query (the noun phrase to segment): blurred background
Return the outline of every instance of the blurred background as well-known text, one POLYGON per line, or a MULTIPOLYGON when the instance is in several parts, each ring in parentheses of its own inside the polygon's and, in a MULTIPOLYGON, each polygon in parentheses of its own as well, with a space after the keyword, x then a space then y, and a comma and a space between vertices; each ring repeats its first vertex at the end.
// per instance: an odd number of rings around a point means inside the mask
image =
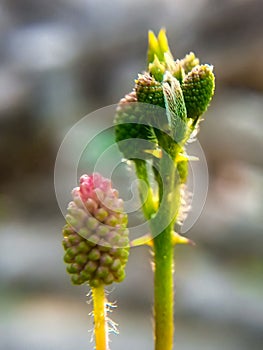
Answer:
MULTIPOLYGON (((86 304, 88 288, 71 286, 62 260, 61 231, 64 220, 56 202, 53 184, 53 172, 57 151, 68 129, 89 112, 114 103, 131 90, 137 74, 145 69, 148 29, 158 32, 161 27, 166 27, 171 49, 176 58, 181 58, 191 50, 203 61, 215 65, 216 93, 212 105, 206 114, 199 136, 208 163, 210 180, 208 196, 202 215, 187 235, 197 243, 196 247, 176 247, 176 333, 176 350, 232 350, 263 349, 263 136, 262 120, 263 108, 263 2, 259 0, 165 0, 161 1, 153 0, 74 0, 0 0, 0 163, 0 350, 12 350, 93 349, 90 339, 92 335, 91 305, 86 304)), ((119 304, 110 317, 119 324, 120 336, 112 335, 112 350, 153 349, 152 332, 152 276, 149 250, 144 247, 132 249, 127 269, 127 278, 122 284, 110 288, 109 299, 119 304)))

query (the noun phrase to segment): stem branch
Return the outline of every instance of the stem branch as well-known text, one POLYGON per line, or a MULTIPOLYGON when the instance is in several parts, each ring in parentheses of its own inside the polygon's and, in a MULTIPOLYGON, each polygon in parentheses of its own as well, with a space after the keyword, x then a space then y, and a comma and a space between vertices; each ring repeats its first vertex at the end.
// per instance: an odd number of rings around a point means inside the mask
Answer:
POLYGON ((152 189, 149 181, 147 169, 147 164, 145 160, 136 159, 135 162, 134 160, 136 173, 138 179, 141 180, 139 184, 139 191, 140 199, 142 204, 142 208, 144 215, 147 220, 150 220, 152 216, 155 212, 155 208, 154 206, 152 189), (143 184, 146 185, 147 192, 145 196, 145 190, 143 184))

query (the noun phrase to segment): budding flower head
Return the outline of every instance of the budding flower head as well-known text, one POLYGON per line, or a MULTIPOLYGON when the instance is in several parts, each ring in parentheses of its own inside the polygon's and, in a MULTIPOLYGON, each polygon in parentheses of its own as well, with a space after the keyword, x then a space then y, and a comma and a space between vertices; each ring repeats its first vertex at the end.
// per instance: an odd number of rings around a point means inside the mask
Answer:
POLYGON ((187 74, 195 67, 200 64, 200 62, 198 58, 197 58, 193 52, 188 53, 183 59, 180 60, 180 63, 184 70, 185 74, 187 74))
POLYGON ((155 35, 152 31, 149 31, 148 36, 148 64, 153 63, 156 57, 160 63, 165 61, 165 53, 171 54, 169 47, 165 29, 163 29, 165 28, 161 29, 157 37, 155 35))
MULTIPOLYGON (((125 158, 134 161, 138 159, 147 160, 155 160, 159 150, 164 148, 172 157, 172 150, 176 145, 185 143, 197 133, 199 119, 207 109, 214 94, 215 84, 215 79, 212 66, 201 63, 192 51, 181 59, 174 59, 169 48, 165 30, 161 29, 157 36, 150 30, 148 40, 148 47, 147 70, 141 74, 138 74, 133 91, 119 101, 114 121, 115 125, 115 138, 119 148, 125 158)), ((186 169, 188 162, 180 164, 182 182, 186 182, 186 169)))
POLYGON ((169 47, 165 29, 164 28, 159 31, 157 38, 152 31, 149 31, 148 38, 148 52, 147 56, 148 70, 151 74, 156 80, 161 82, 163 78, 164 74, 167 69, 171 69, 171 64, 174 65, 174 61, 169 47))
POLYGON ((150 124, 149 115, 151 111, 147 105, 140 104, 137 97, 136 91, 133 91, 120 100, 118 105, 114 121, 115 127, 115 135, 116 141, 120 150, 126 159, 145 159, 149 157, 145 151, 145 149, 155 150, 157 142, 156 136, 152 127, 150 124))
POLYGON ((183 81, 182 85, 182 89, 184 96, 185 104, 188 118, 196 118, 201 116, 207 109, 214 94, 215 84, 215 78, 213 72, 213 67, 209 65, 197 65, 186 75, 183 81))
POLYGON ((92 287, 96 287, 109 284, 122 281, 125 276, 125 267, 129 253, 129 244, 127 224, 127 214, 124 212, 122 199, 119 198, 118 191, 112 187, 111 181, 97 173, 80 176, 80 186, 73 189, 72 194, 73 199, 68 206, 68 212, 66 216, 67 223, 63 229, 63 245, 65 250, 64 261, 68 264, 67 270, 72 276, 71 280, 73 284, 80 284, 87 283, 92 287))

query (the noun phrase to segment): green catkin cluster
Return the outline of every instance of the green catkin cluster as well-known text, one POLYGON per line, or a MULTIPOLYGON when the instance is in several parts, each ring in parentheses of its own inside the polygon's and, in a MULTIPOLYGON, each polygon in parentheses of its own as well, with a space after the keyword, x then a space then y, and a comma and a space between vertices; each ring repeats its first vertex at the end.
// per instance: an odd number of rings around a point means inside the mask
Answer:
POLYGON ((95 173, 91 176, 85 175, 80 178, 80 187, 73 189, 73 201, 69 203, 68 209, 68 213, 66 217, 67 223, 63 229, 63 244, 65 251, 64 260, 67 264, 67 270, 71 275, 72 283, 79 285, 87 282, 91 287, 96 287, 122 281, 125 277, 125 267, 129 253, 129 244, 127 224, 127 216, 123 211, 123 204, 122 200, 118 198, 118 194, 116 190, 112 189, 110 181, 95 173))
MULTIPOLYGON (((198 130, 197 126, 201 116, 207 109, 214 93, 215 81, 212 65, 200 65, 199 60, 192 51, 182 59, 173 59, 164 30, 161 30, 157 38, 153 33, 149 31, 148 64, 147 71, 138 75, 133 92, 127 95, 119 102, 115 119, 115 136, 120 150, 126 159, 152 159, 154 166, 158 169, 158 158, 161 154, 153 151, 160 150, 168 151, 179 147, 181 153, 185 153, 185 144, 198 130), (149 142, 141 143, 136 139, 142 139, 149 142), (129 142, 120 142, 129 138, 129 142), (154 106, 161 107, 154 110, 154 106), (179 146, 170 146, 174 143, 179 146)), ((181 184, 186 184, 188 173, 188 159, 181 160, 176 163, 181 184)), ((171 150, 171 157, 174 157, 171 150)))
POLYGON ((185 77, 182 84, 182 89, 184 97, 187 113, 188 118, 196 118, 201 116, 207 109, 214 93, 215 83, 214 75, 211 66, 207 65, 198 65, 192 69, 185 77))
MULTIPOLYGON (((152 158, 153 151, 159 148, 164 148, 165 142, 163 136, 167 132, 167 138, 171 136, 176 143, 180 143, 182 147, 187 141, 193 132, 197 131, 197 126, 201 116, 207 109, 214 93, 215 81, 212 66, 199 64, 199 59, 191 52, 182 59, 173 60, 164 31, 160 31, 157 39, 151 31, 149 35, 148 66, 148 71, 143 74, 139 74, 138 78, 135 82, 135 86, 134 91, 124 97, 119 103, 115 118, 115 129, 116 141, 125 158, 133 160, 137 158, 142 159, 147 159, 152 158), (142 139, 149 142, 143 143, 134 141, 137 139, 142 139), (144 107, 148 104, 152 109, 144 107), (161 108, 153 109, 153 105, 161 108), (122 143, 123 140, 129 140, 129 142, 122 143)), ((182 176, 182 181, 185 182, 187 161, 178 164, 178 170, 182 176)))
POLYGON ((143 103, 149 105, 143 105, 144 112, 147 117, 147 122, 153 127, 153 131, 159 144, 160 146, 160 140, 162 136, 168 129, 167 127, 168 123, 167 115, 165 112, 165 99, 164 94, 163 85, 147 72, 146 73, 138 75, 138 78, 135 82, 135 90, 138 102, 143 103))
POLYGON ((115 127, 115 138, 121 151, 126 159, 146 159, 151 156, 145 152, 145 149, 152 150, 156 148, 157 140, 153 128, 149 124, 147 110, 147 106, 145 107, 138 103, 136 92, 134 91, 125 96, 119 103, 114 121, 115 127))
POLYGON ((143 180, 148 190, 148 196, 145 201, 144 191, 139 185, 139 192, 142 202, 142 208, 145 218, 149 220, 152 237, 151 243, 154 254, 154 285, 155 350, 173 349, 173 316, 174 312, 173 305, 173 246, 182 243, 189 243, 189 240, 174 232, 175 224, 180 226, 184 220, 189 209, 189 202, 186 187, 188 172, 188 160, 192 159, 186 154, 187 143, 191 141, 198 131, 198 125, 201 117, 208 107, 214 92, 215 83, 212 67, 208 65, 201 65, 198 58, 191 52, 182 59, 174 59, 169 48, 165 32, 163 28, 156 37, 150 30, 149 36, 146 71, 135 80, 135 86, 133 92, 121 100, 117 108, 115 120, 115 135, 119 148, 126 158, 134 160, 135 169, 138 179, 143 180), (151 147, 136 143, 137 137, 147 140, 151 147), (121 141, 134 138, 126 147, 121 141), (159 221, 164 224, 164 230, 159 230, 159 221), (160 113, 157 106, 165 112, 160 113), (137 105, 144 105, 141 109, 137 105), (132 121, 139 124, 131 124, 132 121), (147 110, 146 105, 150 106, 147 110))
POLYGON ((144 73, 146 74, 139 74, 138 79, 134 82, 136 83, 135 88, 136 95, 138 102, 146 103, 159 106, 160 107, 164 108, 165 104, 162 84, 154 79, 149 73, 144 73))

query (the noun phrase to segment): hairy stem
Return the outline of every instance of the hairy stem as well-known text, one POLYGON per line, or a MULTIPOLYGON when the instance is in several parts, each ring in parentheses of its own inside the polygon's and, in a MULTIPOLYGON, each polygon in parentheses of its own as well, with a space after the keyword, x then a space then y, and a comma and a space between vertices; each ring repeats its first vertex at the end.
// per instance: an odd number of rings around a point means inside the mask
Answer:
POLYGON ((108 334, 106 314, 106 301, 104 287, 102 286, 98 286, 100 287, 92 288, 92 293, 94 309, 94 329, 96 346, 96 350, 109 350, 108 345, 108 334))
POLYGON ((173 145, 168 141, 165 145, 167 152, 164 152, 161 159, 156 162, 153 166, 154 177, 157 183, 159 191, 159 207, 157 212, 154 207, 146 164, 146 161, 135 161, 137 177, 146 183, 148 195, 145 201, 145 191, 143 187, 139 186, 139 191, 142 202, 142 207, 145 217, 149 220, 150 228, 153 239, 154 261, 154 308, 155 330, 155 350, 172 350, 173 346, 174 324, 173 316, 174 302, 173 267, 173 257, 174 253, 173 236, 173 231, 174 225, 180 206, 180 185, 179 176, 174 159, 181 148, 177 145, 173 145))
POLYGON ((151 229, 154 240, 154 306, 155 328, 155 350, 172 350, 173 346, 174 323, 173 318, 174 300, 173 267, 174 250, 172 237, 174 225, 180 205, 180 192, 178 175, 176 173, 176 167, 173 161, 168 155, 164 155, 160 164, 160 177, 162 180, 162 185, 159 181, 159 187, 162 186, 159 190, 162 194, 162 199, 160 204, 158 213, 155 218, 151 221, 151 229))

